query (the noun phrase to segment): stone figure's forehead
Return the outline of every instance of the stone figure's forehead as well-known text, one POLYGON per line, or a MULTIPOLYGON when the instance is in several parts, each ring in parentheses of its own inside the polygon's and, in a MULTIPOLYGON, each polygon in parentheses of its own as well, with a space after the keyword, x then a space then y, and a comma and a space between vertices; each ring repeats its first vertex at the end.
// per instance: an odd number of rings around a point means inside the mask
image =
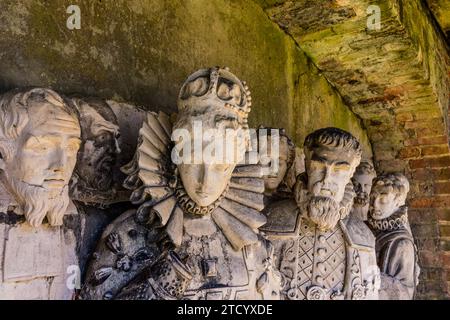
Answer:
POLYGON ((85 118, 90 120, 89 122, 90 126, 89 128, 91 132, 95 135, 102 133, 104 131, 118 133, 120 127, 111 122, 106 119, 96 110, 92 107, 85 103, 81 107, 82 116, 85 118))
POLYGON ((78 120, 74 114, 70 114, 62 107, 53 105, 47 102, 40 102, 35 104, 30 108, 28 110, 29 120, 29 126, 30 130, 37 134, 54 134, 75 136, 80 138, 81 130, 78 120))
POLYGON ((358 182, 367 183, 372 183, 373 180, 375 176, 370 174, 364 173, 360 173, 356 174, 356 172, 353 176, 354 181, 358 182))
MULTIPOLYGON (((287 138, 283 136, 279 136, 279 140, 278 141, 274 141, 274 143, 278 143, 278 147, 279 155, 278 153, 279 158, 283 160, 287 160, 289 157, 289 147, 287 138)), ((269 155, 271 155, 272 149, 272 137, 268 135, 267 140, 267 151, 269 155)))
POLYGON ((331 147, 325 146, 315 147, 311 152, 311 158, 314 160, 320 160, 330 162, 346 162, 351 165, 356 158, 355 154, 348 149, 331 147))
POLYGON ((376 183, 372 186, 373 194, 376 195, 383 193, 393 193, 394 191, 394 190, 393 186, 389 184, 390 185, 384 184, 376 183))
POLYGON ((209 106, 192 106, 184 112, 178 115, 177 123, 178 123, 177 127, 183 127, 187 128, 191 127, 194 122, 202 122, 203 127, 208 128, 214 128, 223 126, 228 127, 232 127, 239 126, 239 118, 237 114, 225 108, 211 105, 209 106))

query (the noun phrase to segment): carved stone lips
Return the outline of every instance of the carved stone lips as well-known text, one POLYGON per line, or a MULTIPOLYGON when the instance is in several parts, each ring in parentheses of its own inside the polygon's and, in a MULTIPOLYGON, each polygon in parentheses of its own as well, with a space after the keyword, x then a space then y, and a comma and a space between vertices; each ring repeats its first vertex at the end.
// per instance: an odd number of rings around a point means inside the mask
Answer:
POLYGON ((44 186, 48 188, 61 188, 65 186, 66 184, 64 179, 44 179, 43 187, 44 186))
POLYGON ((208 197, 209 194, 205 192, 201 191, 196 191, 196 195, 200 197, 200 198, 204 198, 208 197))

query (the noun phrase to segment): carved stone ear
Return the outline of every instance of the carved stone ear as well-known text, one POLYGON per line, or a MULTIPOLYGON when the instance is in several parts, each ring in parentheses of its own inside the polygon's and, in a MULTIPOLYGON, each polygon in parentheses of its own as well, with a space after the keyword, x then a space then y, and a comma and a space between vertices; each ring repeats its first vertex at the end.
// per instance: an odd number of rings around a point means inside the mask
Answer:
POLYGON ((398 208, 404 205, 406 200, 406 197, 403 195, 399 193, 396 193, 394 198, 395 204, 396 202, 396 207, 398 208))

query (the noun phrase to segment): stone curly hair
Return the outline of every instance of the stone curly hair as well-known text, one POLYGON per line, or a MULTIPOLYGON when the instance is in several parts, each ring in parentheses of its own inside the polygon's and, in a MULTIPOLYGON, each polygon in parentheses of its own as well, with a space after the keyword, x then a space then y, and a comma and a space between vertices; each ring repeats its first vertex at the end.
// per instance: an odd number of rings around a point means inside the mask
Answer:
POLYGON ((355 154, 356 157, 360 159, 362 155, 362 149, 360 144, 358 140, 350 133, 338 128, 332 127, 327 127, 315 131, 307 136, 304 143, 304 151, 306 159, 311 159, 312 150, 323 146, 337 148, 347 150, 355 154))
POLYGON ((76 112, 68 103, 64 98, 54 91, 50 89, 40 88, 26 88, 24 89, 14 89, 0 96, 0 140, 3 157, 7 157, 12 156, 12 150, 14 141, 19 137, 29 121, 28 110, 31 100, 45 101, 54 105, 62 108, 68 113, 72 115, 76 114, 76 112))
POLYGON ((373 196, 379 194, 383 190, 390 189, 398 195, 406 197, 410 189, 409 180, 401 173, 387 173, 376 177, 373 181, 373 187, 371 195, 373 196))
POLYGON ((362 160, 359 165, 356 169, 355 171, 355 175, 367 175, 376 176, 376 172, 373 165, 371 161, 367 160, 362 160))

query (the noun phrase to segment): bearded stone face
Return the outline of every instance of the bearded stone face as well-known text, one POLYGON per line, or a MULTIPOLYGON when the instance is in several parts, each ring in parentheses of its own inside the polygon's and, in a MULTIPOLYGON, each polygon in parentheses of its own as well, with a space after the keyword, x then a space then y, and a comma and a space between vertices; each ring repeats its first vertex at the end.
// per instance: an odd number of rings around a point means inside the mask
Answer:
POLYGON ((370 200, 370 194, 372 187, 372 181, 374 177, 373 175, 367 174, 356 174, 356 172, 352 179, 356 196, 354 200, 355 205, 363 207, 368 205, 370 200))
POLYGON ((80 127, 75 116, 67 113, 61 106, 57 106, 45 101, 31 101, 28 110, 29 122, 14 143, 14 151, 12 157, 3 158, 4 163, 3 180, 7 188, 15 198, 19 206, 18 211, 25 215, 27 221, 34 227, 40 226, 46 215, 51 226, 57 226, 63 224, 63 216, 69 204, 68 184, 76 162, 76 158, 80 143, 80 127))
POLYGON ((341 149, 324 146, 313 149, 311 153, 311 157, 306 160, 306 171, 308 178, 307 188, 309 196, 308 211, 308 216, 313 222, 317 224, 318 228, 324 231, 334 228, 343 215, 343 206, 341 205, 348 185, 354 172, 359 160, 352 152, 341 149))
MULTIPOLYGON (((93 190, 105 191, 111 189, 113 175, 112 171, 116 160, 117 154, 120 152, 117 140, 119 130, 117 125, 113 119, 107 119, 86 102, 81 102, 79 108, 81 117, 82 135, 82 139, 83 143, 78 156, 76 171, 78 178, 77 184, 80 192, 83 192, 83 188, 87 188, 93 190)), ((105 108, 108 106, 101 106, 105 108)))

